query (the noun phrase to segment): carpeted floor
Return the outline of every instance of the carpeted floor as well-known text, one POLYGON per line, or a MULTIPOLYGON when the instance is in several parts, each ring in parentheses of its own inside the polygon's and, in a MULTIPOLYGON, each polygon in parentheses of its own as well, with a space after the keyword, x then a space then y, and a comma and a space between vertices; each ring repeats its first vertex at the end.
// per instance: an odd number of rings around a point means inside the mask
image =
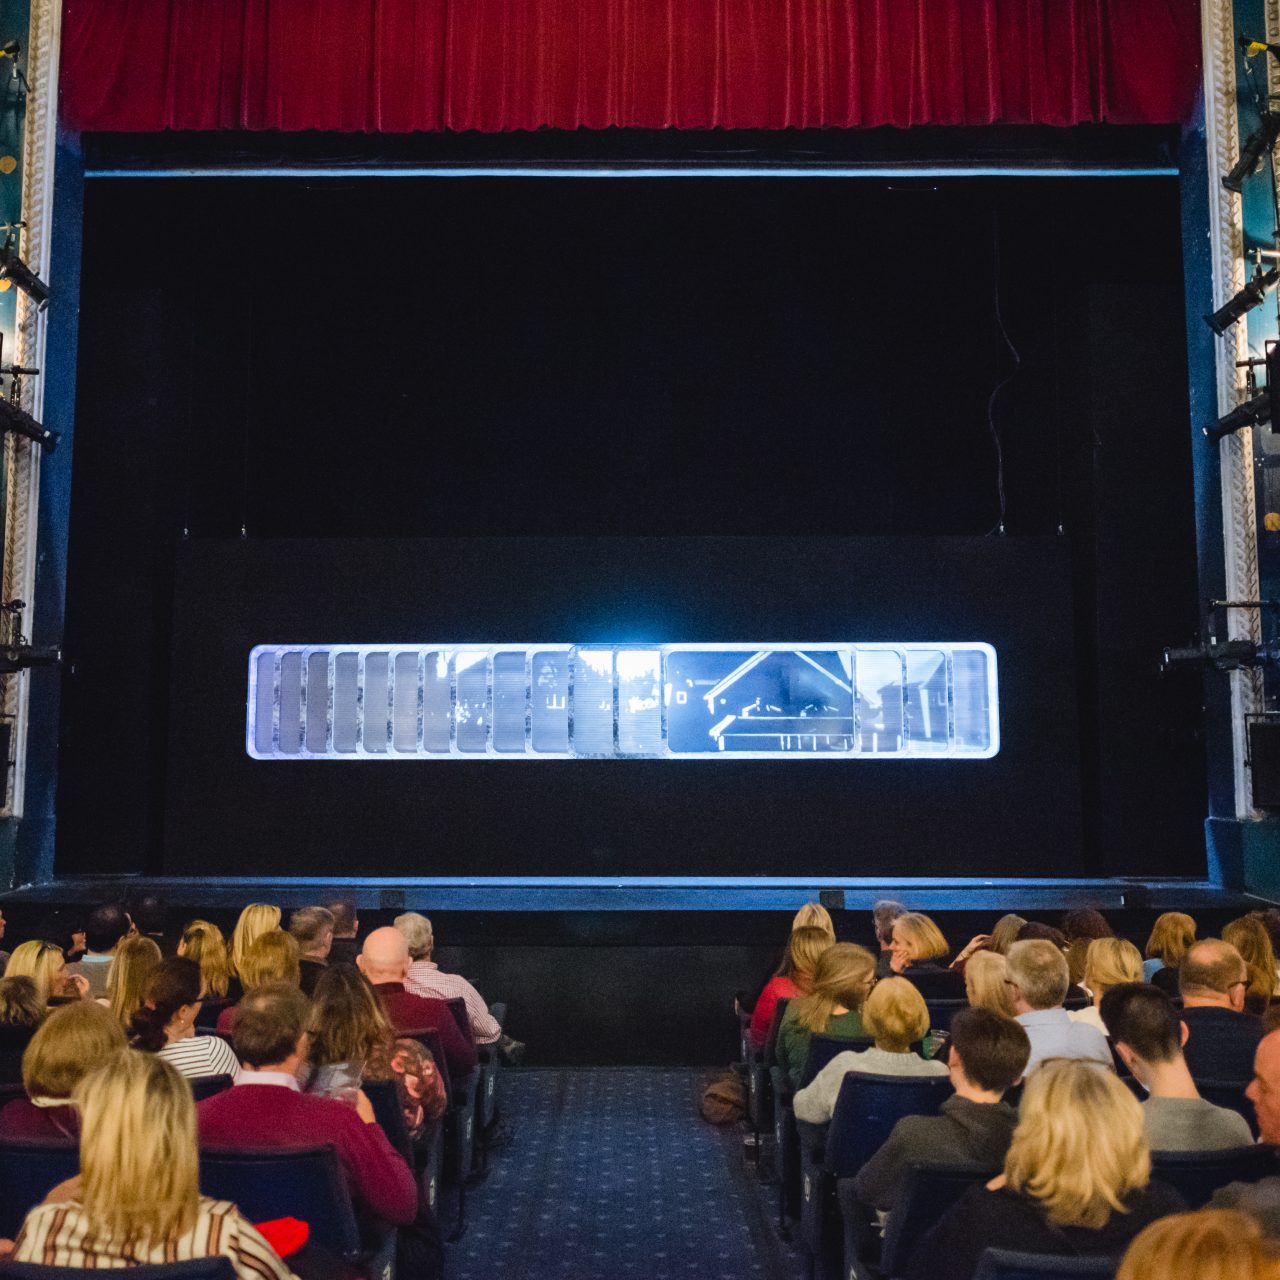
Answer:
POLYGON ((468 1232, 447 1251, 448 1280, 561 1280, 578 1277, 636 1277, 645 1280, 715 1280, 744 1277, 791 1280, 806 1273, 801 1257, 779 1241, 768 1220, 771 1201, 743 1159, 739 1128, 716 1129, 699 1119, 697 1104, 708 1074, 700 1069, 595 1068, 578 1070, 523 1070, 506 1074, 503 1114, 513 1140, 491 1158, 489 1176, 468 1194, 468 1232))

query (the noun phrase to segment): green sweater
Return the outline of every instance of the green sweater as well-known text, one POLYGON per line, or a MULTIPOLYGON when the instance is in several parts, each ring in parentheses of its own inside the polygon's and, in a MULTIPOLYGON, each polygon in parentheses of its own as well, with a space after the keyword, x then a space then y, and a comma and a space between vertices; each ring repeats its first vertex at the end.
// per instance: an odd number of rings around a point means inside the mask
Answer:
MULTIPOLYGON (((796 1012, 796 1001, 792 1001, 788 1006, 778 1032, 776 1051, 777 1064, 787 1073, 793 1089, 799 1089, 808 1055, 812 1032, 799 1021, 796 1012)), ((859 1012, 852 1011, 829 1018, 824 1034, 829 1037, 847 1040, 867 1037, 859 1012)))

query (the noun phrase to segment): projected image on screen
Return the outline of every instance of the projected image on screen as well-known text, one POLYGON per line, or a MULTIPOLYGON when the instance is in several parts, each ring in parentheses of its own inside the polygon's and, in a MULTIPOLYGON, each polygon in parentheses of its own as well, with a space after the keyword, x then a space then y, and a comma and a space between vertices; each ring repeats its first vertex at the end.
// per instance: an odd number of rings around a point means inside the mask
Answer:
POLYGON ((649 646, 560 645, 258 646, 250 657, 246 749, 257 759, 796 758, 993 757, 999 750, 996 654, 988 644, 793 645, 729 643, 649 646))

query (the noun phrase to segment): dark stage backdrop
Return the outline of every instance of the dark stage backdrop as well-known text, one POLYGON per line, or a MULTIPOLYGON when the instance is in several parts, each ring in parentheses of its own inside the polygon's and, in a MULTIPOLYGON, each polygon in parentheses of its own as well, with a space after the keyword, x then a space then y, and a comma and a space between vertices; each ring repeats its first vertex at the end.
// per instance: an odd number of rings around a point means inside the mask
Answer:
MULTIPOLYGON (((265 640, 458 640, 412 596, 419 557, 346 591, 334 539, 700 536, 959 538, 942 591, 930 563, 898 562, 924 585, 879 593, 871 603, 934 638, 945 616, 903 619, 904 600, 984 601, 1029 629, 1001 640, 980 617, 956 636, 1075 649, 1074 689, 1034 730, 1047 738, 955 772, 964 786, 1034 760, 1024 782, 951 814, 947 827, 907 840, 915 818, 901 797, 841 809, 854 826, 876 821, 882 839, 824 837, 772 869, 868 868, 986 874, 1054 869, 1140 875, 1204 872, 1200 684, 1159 680, 1159 648, 1192 635, 1197 613, 1176 180, 590 180, 352 179, 93 181, 87 195, 58 806, 58 871, 225 870, 269 846, 233 836, 248 769, 230 685, 188 709, 194 732, 209 733, 207 759, 169 742, 175 674, 192 670, 192 647, 223 637, 211 679, 241 681, 247 645, 265 640), (286 554, 315 568, 302 617, 266 571, 286 554), (1003 447, 1009 540, 1001 547, 989 397, 1010 374, 993 410, 1003 447), (204 575, 209 638, 193 622, 185 529, 204 575), (979 835, 1014 819, 1047 838, 1005 846, 979 835), (1077 757, 1054 776, 1045 754, 1065 731, 1077 757), (1142 228, 1144 261, 1171 264, 1167 272, 1135 270, 1133 227, 1142 228), (1031 565, 1025 538, 1054 541, 1053 560, 1031 565), (224 792, 181 800, 198 783, 224 792)), ((858 639, 781 611, 831 602, 826 566, 783 551, 764 575, 776 597, 730 613, 657 583, 653 568, 612 561, 535 601, 542 608, 593 608, 593 634, 625 623, 629 635, 752 639, 752 619, 770 620, 771 639, 858 639)), ((687 857, 636 868, 619 841, 657 829, 653 850, 669 850, 661 790, 693 775, 666 763, 495 766, 494 795, 563 775, 573 795, 555 851, 523 855, 531 871, 688 868, 687 857), (641 780, 608 832, 596 825, 597 791, 641 780)), ((798 786, 886 787, 897 771, 938 783, 946 767, 788 763, 731 773, 700 766, 697 777, 716 789, 776 780, 775 805, 806 807, 798 786)), ((490 765, 278 765, 322 785, 478 787, 490 765)), ((544 631, 487 613, 471 625, 523 641, 591 639, 550 614, 544 631)), ((325 840, 280 869, 332 876, 350 867, 350 850, 325 840)), ((258 812, 283 851, 298 814, 257 796, 258 812)), ((402 848, 391 827, 371 866, 416 865, 422 840, 402 848)), ((502 610, 522 587, 514 570, 482 607, 502 610)), ((436 610, 469 593, 453 581, 430 596, 436 610)), ((295 786, 264 764, 251 785, 295 786)))
POLYGON ((1070 875, 1082 870, 1073 651, 1066 544, 1058 539, 538 539, 229 541, 188 543, 178 561, 165 863, 171 872, 286 875, 319 862, 349 874, 825 875, 987 873, 1070 875), (790 638, 918 641, 983 640, 995 646, 999 661, 1002 745, 996 758, 970 761, 262 761, 245 755, 244 730, 248 652, 257 642, 672 642, 790 638))

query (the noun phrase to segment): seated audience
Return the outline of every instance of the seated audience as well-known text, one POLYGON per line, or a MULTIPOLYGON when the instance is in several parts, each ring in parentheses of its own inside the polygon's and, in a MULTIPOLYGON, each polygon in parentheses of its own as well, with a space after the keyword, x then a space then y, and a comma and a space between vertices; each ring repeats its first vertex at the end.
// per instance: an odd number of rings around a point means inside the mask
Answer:
POLYGON ((281 909, 271 904, 253 903, 243 908, 234 927, 228 953, 230 980, 227 994, 232 1001, 238 1000, 247 989, 241 975, 241 968, 249 949, 257 939, 269 932, 279 929, 281 921, 281 909))
POLYGON ((234 1087, 202 1101, 196 1109, 201 1146, 274 1149, 332 1143, 354 1200, 388 1223, 402 1226, 415 1220, 418 1194, 411 1171, 376 1122, 367 1098, 357 1090, 354 1107, 328 1098, 301 1093, 298 1076, 306 1060, 309 1003, 295 984, 275 984, 249 992, 241 1003, 233 1034, 233 1046, 243 1069, 234 1087))
POLYGON ((1062 1006, 1070 984, 1066 956, 1054 943, 1046 940, 1018 941, 1011 947, 1007 958, 1009 991, 1017 1020, 1027 1032, 1032 1047, 1027 1072, 1033 1073, 1042 1060, 1052 1058, 1087 1058, 1110 1067, 1113 1060, 1105 1037, 1096 1027, 1073 1021, 1062 1006))
POLYGON ((1267 932, 1272 944, 1273 954, 1277 955, 1277 976, 1280 980, 1280 908, 1273 907, 1251 913, 1262 923, 1267 932))
POLYGON ((78 1001, 53 1010, 34 1035, 22 1058, 22 1080, 27 1096, 13 1100, 0 1110, 0 1133, 8 1138, 76 1141, 79 1133, 79 1117, 70 1097, 77 1084, 107 1056, 125 1047, 124 1032, 109 1010, 94 1001, 78 1001))
POLYGON ((1018 1119, 1017 1110, 1002 1101, 1004 1093, 1022 1076, 1031 1050, 1025 1031, 1015 1022, 984 1009, 968 1009, 956 1014, 952 1022, 948 1067, 955 1094, 944 1103, 938 1116, 908 1116, 898 1121, 886 1142, 852 1180, 852 1192, 861 1203, 880 1211, 892 1210, 898 1198, 906 1173, 912 1164, 931 1162, 972 1165, 980 1169, 1002 1166, 1018 1119))
POLYGON ((161 896, 153 892, 147 892, 130 902, 128 911, 138 935, 150 939, 158 946, 163 956, 174 954, 174 948, 166 935, 167 917, 168 912, 167 905, 161 896))
POLYGON ((782 998, 794 999, 809 993, 818 957, 835 942, 833 934, 815 926, 802 926, 792 930, 784 958, 777 972, 766 984, 756 1002, 752 1014, 750 1028, 751 1039, 757 1048, 763 1047, 767 1039, 778 1000, 782 998))
POLYGON ((962 974, 948 967, 946 960, 949 950, 947 940, 932 919, 920 913, 906 912, 895 921, 890 961, 890 971, 908 979, 928 997, 962 999, 965 993, 962 974))
POLYGON ((21 1081, 21 1060, 26 1048, 45 1016, 47 1007, 41 1000, 34 980, 26 975, 0 979, 0 1084, 15 1083, 21 1081))
MULTIPOLYGON (((300 962, 297 943, 291 935, 277 928, 267 931, 256 938, 243 954, 239 963, 240 980, 246 993, 264 986, 284 983, 298 987, 300 980, 300 962)), ((224 1009, 217 1019, 217 1032, 229 1033, 233 1027, 239 1004, 224 1009)))
POLYGON ((25 1218, 14 1247, 13 1261, 94 1270, 170 1263, 220 1255, 228 1256, 239 1280, 293 1280, 290 1269, 232 1203, 212 1200, 199 1195, 195 1118, 190 1089, 169 1064, 124 1050, 115 1052, 80 1083, 75 1094, 81 1112, 80 1175, 57 1188, 25 1218))
POLYGON ((360 950, 360 945, 358 941, 359 923, 358 916, 354 902, 348 899, 337 899, 325 904, 334 919, 333 941, 328 959, 330 964, 344 963, 355 964, 360 950))
POLYGON ((1025 919, 1015 914, 1005 914, 993 927, 988 944, 987 949, 1001 955, 1007 955, 1008 949, 1018 938, 1020 931, 1028 924, 1025 919))
POLYGON ((984 1250, 998 1248, 1039 1254, 1119 1257, 1130 1242, 1148 1223, 1186 1207, 1175 1191, 1150 1179, 1151 1163, 1140 1104, 1114 1074, 1086 1061, 1058 1060, 1045 1063, 1029 1076, 1002 1176, 966 1192, 916 1248, 907 1271, 912 1280, 971 1280, 984 1250))
POLYGON ((1082 974, 1085 987, 1091 995, 1091 1004, 1083 1009, 1070 1011, 1068 1016, 1074 1021, 1087 1023, 1107 1035, 1108 1033, 1099 1012, 1100 1003, 1107 990, 1124 983, 1138 983, 1142 981, 1142 957, 1135 945, 1123 939, 1110 936, 1093 939, 1089 944, 1082 974))
POLYGON ((304 1084, 306 1092, 345 1100, 365 1083, 395 1080, 407 1130, 415 1138, 444 1113, 447 1101, 443 1080, 428 1050, 418 1041, 397 1038, 388 1018, 369 982, 354 966, 343 964, 327 969, 317 986, 310 1020, 307 1071, 304 1084))
POLYGON ((196 1020, 202 1003, 200 966, 190 958, 176 956, 160 963, 148 980, 141 1005, 131 1019, 127 1032, 131 1047, 156 1054, 167 1061, 183 1076, 194 1078, 223 1075, 239 1076, 239 1062, 229 1045, 218 1035, 196 1035, 196 1020))
POLYGON ((1082 983, 1090 943, 1097 939, 1114 937, 1114 932, 1101 912, 1093 908, 1072 909, 1063 914, 1061 931, 1066 940, 1068 965, 1072 984, 1082 983))
POLYGON ((90 993, 89 981, 82 975, 73 974, 66 962, 61 948, 53 943, 33 940, 20 944, 12 953, 5 969, 5 977, 30 977, 35 984, 38 998, 43 1005, 81 998, 90 993))
POLYGON ((1218 939, 1205 939, 1194 944, 1186 951, 1179 969, 1179 985, 1184 1004, 1179 1017, 1189 1033, 1183 1052, 1194 1079, 1244 1083, 1251 1078, 1254 1054, 1263 1031, 1259 1019, 1243 1010, 1249 981, 1247 967, 1233 946, 1218 939))
POLYGON ((1116 1274, 1116 1280, 1280 1280, 1280 1256, 1251 1217, 1233 1210, 1208 1209, 1172 1215, 1147 1225, 1131 1243, 1116 1274))
POLYGON ((791 1000, 779 1028, 776 1049, 776 1063, 788 1074, 793 1090, 800 1087, 812 1036, 818 1034, 838 1039, 858 1039, 868 1036, 859 1012, 875 982, 875 957, 863 947, 846 943, 836 943, 826 949, 817 961, 810 994, 791 1000))
MULTIPOLYGON (((879 900, 873 904, 873 926, 879 948, 876 977, 886 977, 891 975, 890 963, 893 939, 893 924, 898 918, 906 913, 907 909, 903 904, 894 900, 879 900)), ((834 929, 831 934, 834 940, 834 929)))
POLYGON ((105 997, 109 969, 119 943, 134 932, 131 919, 119 904, 113 903, 97 907, 88 917, 85 930, 86 950, 83 956, 68 968, 69 973, 85 977, 88 983, 88 994, 95 999, 105 997))
POLYGON ((1247 967, 1249 982, 1245 997, 1245 1011, 1260 1017, 1267 1012, 1277 991, 1276 960, 1269 933, 1260 919, 1254 914, 1227 923, 1222 930, 1222 939, 1239 952, 1247 967))
MULTIPOLYGON (((1245 1092, 1254 1109, 1259 1132, 1259 1142, 1280 1149, 1280 1030, 1269 1034, 1257 1045, 1253 1076, 1245 1092)), ((1242 1210, 1258 1221, 1269 1240, 1280 1241, 1280 1167, 1275 1175, 1266 1176, 1255 1183, 1233 1183, 1215 1193, 1210 1203, 1215 1207, 1242 1210)))
POLYGON ((104 1002, 123 1027, 128 1026, 134 1014, 141 1005, 146 985, 162 958, 160 948, 152 939, 140 935, 121 940, 109 969, 104 1002))
POLYGON ((373 986, 397 1034, 410 1036, 416 1031, 433 1030, 439 1033, 451 1082, 460 1082, 474 1070, 478 1060, 474 1041, 463 1033, 444 1000, 415 995, 407 991, 404 984, 410 967, 408 947, 403 934, 391 927, 382 927, 368 934, 356 965, 373 986))
POLYGON ((221 930, 215 925, 203 920, 194 920, 186 926, 177 945, 177 955, 195 961, 200 967, 202 988, 202 1008, 197 1017, 197 1025, 201 1027, 214 1027, 223 1009, 231 1002, 228 995, 231 982, 228 948, 221 930))
POLYGON ((913 1051, 912 1045, 921 1040, 929 1028, 928 1010, 920 993, 905 978, 889 978, 876 983, 861 1010, 864 1026, 874 1041, 874 1047, 860 1052, 846 1051, 836 1055, 817 1075, 811 1083, 794 1095, 794 1112, 798 1120, 818 1124, 830 1121, 845 1073, 855 1071, 885 1075, 935 1076, 948 1074, 948 1067, 940 1061, 926 1059, 913 1051))
POLYGON ((1176 912, 1165 912, 1157 918, 1146 944, 1144 967, 1144 980, 1151 982, 1172 997, 1178 996, 1178 968, 1185 953, 1196 942, 1196 922, 1187 914, 1176 912))
POLYGON ((1114 986, 1104 996, 1099 1009, 1116 1053, 1149 1095, 1142 1105, 1150 1149, 1162 1152, 1219 1150, 1251 1145, 1253 1140, 1249 1125, 1239 1113, 1213 1104, 1201 1098, 1182 1054, 1182 1041, 1185 1033, 1171 1000, 1155 985, 1133 983, 1114 986))
POLYGON ((1005 954, 991 950, 980 950, 970 958, 964 969, 966 996, 971 1007, 985 1009, 1012 1020, 1015 1015, 1008 983, 1008 969, 1005 954))
POLYGON ((297 909, 290 915, 289 932, 298 944, 300 965, 300 988, 309 998, 313 996, 316 985, 325 972, 333 940, 333 916, 325 907, 312 906, 297 909))

